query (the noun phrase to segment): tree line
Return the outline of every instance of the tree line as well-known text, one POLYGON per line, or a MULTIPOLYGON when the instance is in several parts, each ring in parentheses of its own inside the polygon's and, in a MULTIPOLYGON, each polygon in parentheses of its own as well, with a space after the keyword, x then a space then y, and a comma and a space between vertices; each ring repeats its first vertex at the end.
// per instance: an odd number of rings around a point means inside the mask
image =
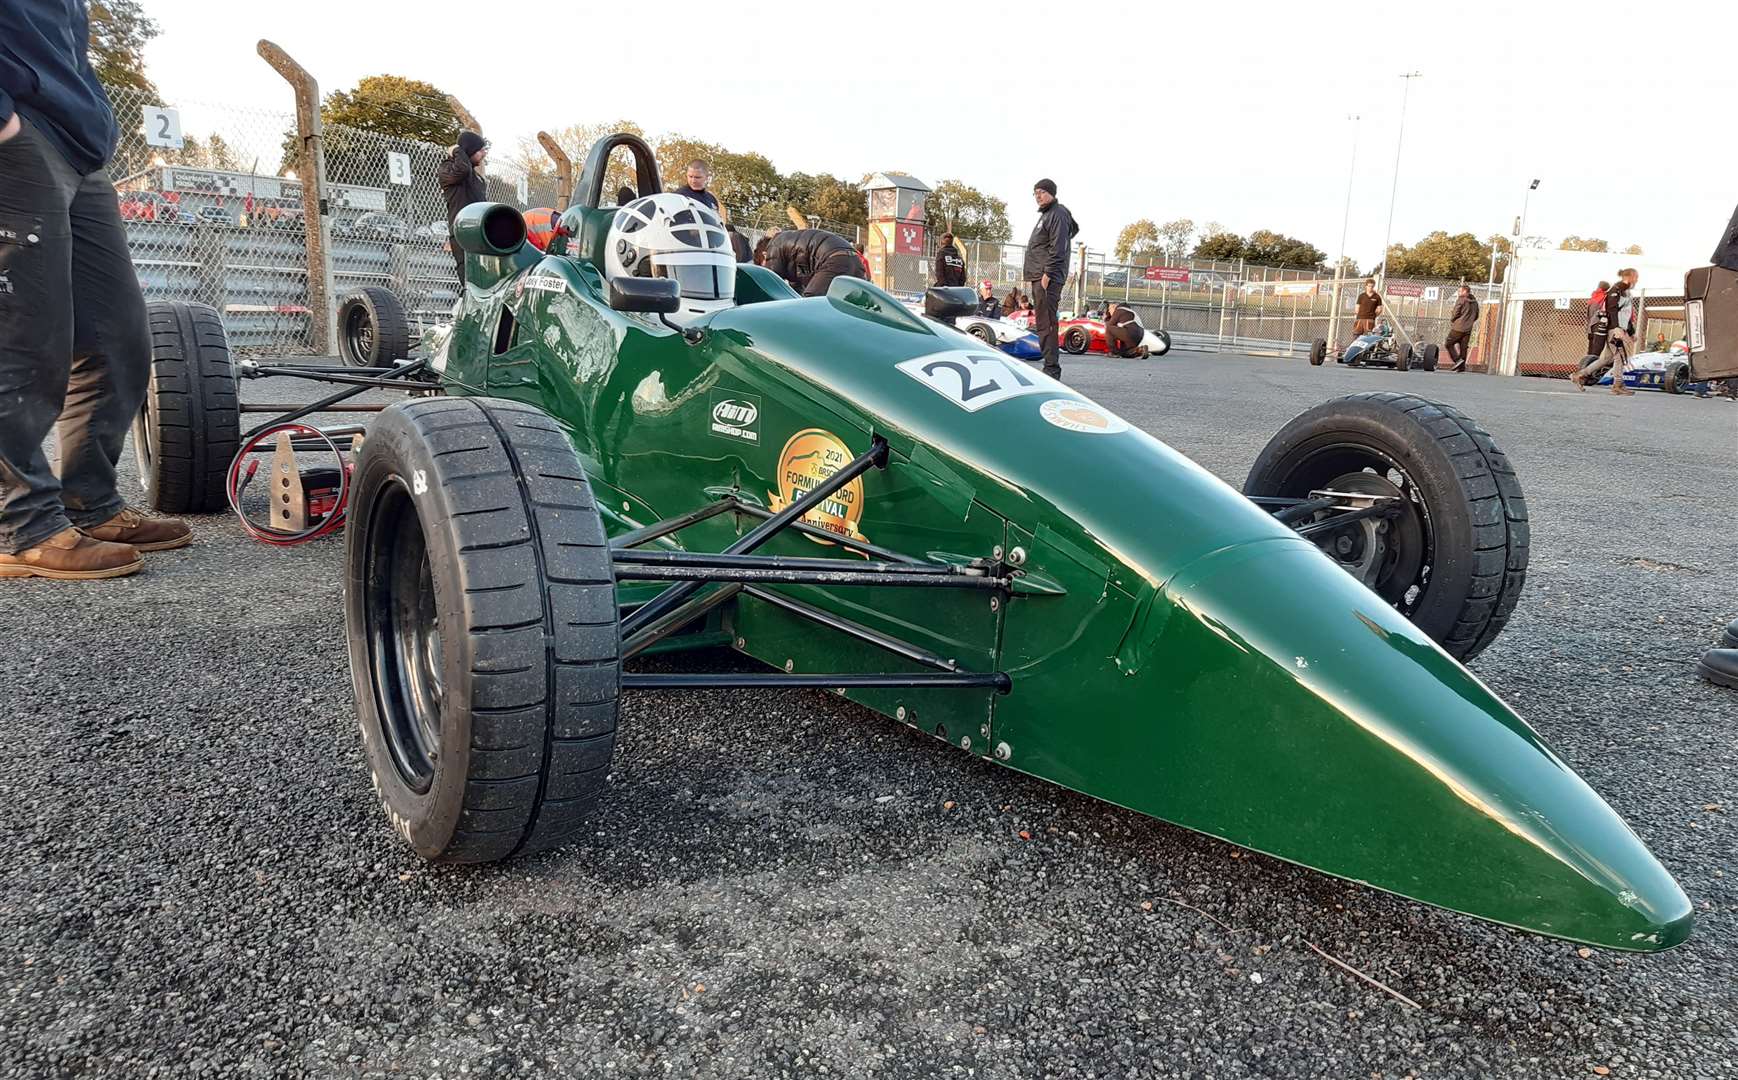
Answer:
MULTIPOLYGON (((1246 264, 1325 273, 1333 270, 1327 256, 1312 244, 1273 230, 1259 229, 1243 237, 1212 221, 1198 228, 1189 218, 1177 219, 1160 225, 1143 218, 1122 228, 1113 251, 1117 262, 1153 264, 1190 258, 1229 261, 1243 260, 1246 264)), ((1388 249, 1387 274, 1391 276, 1501 282, 1513 247, 1510 238, 1495 234, 1482 241, 1469 232, 1453 234, 1437 229, 1413 244, 1393 244, 1388 249)), ((1561 250, 1606 252, 1612 249, 1604 239, 1571 235, 1559 244, 1561 250)), ((1342 266, 1346 276, 1360 276, 1359 266, 1348 257, 1342 266)), ((1629 245, 1620 254, 1640 256, 1644 252, 1640 245, 1629 245)))

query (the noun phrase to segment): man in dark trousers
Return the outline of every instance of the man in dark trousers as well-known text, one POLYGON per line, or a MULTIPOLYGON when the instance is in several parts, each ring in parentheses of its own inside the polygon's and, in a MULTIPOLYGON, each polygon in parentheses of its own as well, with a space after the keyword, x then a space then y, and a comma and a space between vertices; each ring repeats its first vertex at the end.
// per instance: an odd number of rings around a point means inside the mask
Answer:
MULTIPOLYGON (((486 187, 481 171, 490 145, 479 134, 466 130, 460 133, 456 145, 436 173, 448 209, 449 239, 452 233, 452 226, 463 207, 486 200, 486 187)), ((455 260, 461 288, 465 279, 465 254, 454 239, 448 240, 455 260)))
POLYGON ((145 517, 126 507, 116 485, 116 464, 149 382, 152 350, 145 308, 112 181, 105 168, 118 134, 111 107, 88 59, 89 24, 85 0, 7 0, 0 4, 0 578, 100 579, 133 573, 142 566, 140 552, 182 547, 193 538, 183 521, 145 517), (51 427, 59 434, 59 470, 51 468, 42 447, 51 427))
POLYGON ((1448 371, 1465 372, 1470 337, 1479 320, 1480 307, 1469 286, 1463 284, 1459 289, 1455 305, 1451 313, 1449 329, 1445 346, 1451 362, 1448 371))
POLYGON ((766 242, 764 265, 778 274, 806 297, 822 296, 836 277, 863 278, 862 264, 850 242, 837 234, 821 229, 782 230, 766 242))
POLYGON ((1034 331, 1039 335, 1043 372, 1054 378, 1061 379, 1057 336, 1058 310, 1063 286, 1068 273, 1071 244, 1079 229, 1067 208, 1056 199, 1056 184, 1046 177, 1035 184, 1034 195, 1039 211, 1038 220, 1028 240, 1023 268, 1026 279, 1030 282, 1035 315, 1034 331))

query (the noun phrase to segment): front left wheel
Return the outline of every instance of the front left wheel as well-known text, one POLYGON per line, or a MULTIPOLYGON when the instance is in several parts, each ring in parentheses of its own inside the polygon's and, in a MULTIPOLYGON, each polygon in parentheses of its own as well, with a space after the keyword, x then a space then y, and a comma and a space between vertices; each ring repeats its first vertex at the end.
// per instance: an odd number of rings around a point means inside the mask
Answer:
MULTIPOLYGON (((1488 433, 1458 410, 1410 394, 1360 393, 1333 400, 1300 414, 1278 432, 1257 457, 1244 486, 1245 495, 1306 499, 1319 490, 1400 501, 1401 513, 1390 519, 1368 518, 1312 532, 1312 541, 1458 659, 1468 662, 1490 644, 1508 621, 1524 585, 1530 541, 1527 507, 1516 473, 1488 433)), ((1326 510, 1315 521, 1333 520, 1326 510)))
POLYGON ((1076 326, 1068 329, 1063 335, 1060 343, 1062 350, 1068 353, 1077 355, 1086 353, 1090 345, 1090 335, 1086 329, 1076 326))
POLYGON ((380 804, 396 831, 425 859, 448 862, 488 862, 547 849, 571 840, 601 796, 615 738, 620 682, 620 643, 610 551, 585 475, 567 437, 544 412, 499 400, 441 397, 396 403, 374 420, 357 460, 347 524, 345 614, 353 686, 366 756, 380 804))

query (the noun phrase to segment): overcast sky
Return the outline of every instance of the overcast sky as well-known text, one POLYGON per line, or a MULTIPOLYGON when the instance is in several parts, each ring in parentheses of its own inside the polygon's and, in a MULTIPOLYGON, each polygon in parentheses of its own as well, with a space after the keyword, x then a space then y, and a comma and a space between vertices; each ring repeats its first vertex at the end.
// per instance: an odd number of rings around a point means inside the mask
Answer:
POLYGON ((1406 71, 1413 71, 1392 237, 1410 243, 1434 228, 1483 236, 1510 228, 1530 178, 1542 179, 1528 214, 1528 234, 1596 236, 1685 264, 1705 261, 1738 199, 1738 65, 1731 61, 1738 7, 1727 0, 1678 6, 1580 2, 1331 5, 1257 0, 1171 4, 990 0, 969 4, 691 3, 548 5, 301 1, 289 5, 214 7, 202 0, 142 0, 164 32, 146 53, 149 72, 170 100, 289 108, 288 89, 254 52, 257 38, 274 39, 334 91, 378 72, 423 78, 460 97, 499 147, 544 128, 632 117, 651 133, 678 132, 769 156, 779 169, 849 176, 900 167, 931 183, 954 177, 1007 200, 1016 241, 1033 225, 1032 183, 1051 176, 1095 249, 1110 246, 1122 225, 1142 217, 1220 222, 1237 233, 1267 227, 1309 240, 1332 256, 1338 251, 1355 126, 1359 140, 1347 250, 1365 268, 1381 257, 1406 71))

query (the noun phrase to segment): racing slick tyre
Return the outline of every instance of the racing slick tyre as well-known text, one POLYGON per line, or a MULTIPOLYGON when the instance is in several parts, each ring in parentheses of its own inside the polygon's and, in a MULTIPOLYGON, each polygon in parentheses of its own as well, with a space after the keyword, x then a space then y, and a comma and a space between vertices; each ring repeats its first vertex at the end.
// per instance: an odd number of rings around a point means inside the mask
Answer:
POLYGON ((1440 354, 1440 345, 1433 343, 1423 345, 1421 353, 1423 370, 1433 372, 1437 371, 1440 354))
POLYGON ((1309 352, 1309 363, 1313 366, 1321 366, 1324 362, 1327 352, 1327 343, 1325 339, 1317 338, 1312 341, 1309 352))
POLYGON ((1152 335, 1158 340, 1160 347, 1149 352, 1151 356, 1162 356, 1168 354, 1172 347, 1172 338, 1166 330, 1154 330, 1152 335))
POLYGON ((1680 394, 1684 393, 1691 378, 1689 365, 1681 362, 1667 366, 1662 377, 1662 389, 1669 394, 1680 394))
POLYGON ((1338 398, 1302 413, 1282 428, 1260 453, 1243 487, 1246 495, 1307 499, 1312 491, 1329 490, 1404 499, 1402 515, 1388 523, 1368 518, 1314 534, 1316 543, 1460 661, 1470 661, 1491 643, 1508 621, 1522 591, 1528 559, 1529 525, 1525 499, 1513 468, 1487 432, 1456 409, 1412 395, 1372 391, 1338 398))
POLYGON ((211 306, 181 302, 153 302, 146 306, 153 358, 145 398, 131 430, 133 447, 148 508, 168 513, 200 513, 222 511, 226 506, 226 473, 240 443, 238 387, 221 318, 211 306))
POLYGON ((967 332, 987 345, 993 348, 998 346, 995 332, 988 326, 981 323, 975 323, 968 327, 967 332))
POLYGON ((403 305, 390 290, 379 287, 363 287, 345 296, 338 309, 339 353, 347 365, 355 367, 380 367, 393 365, 407 358, 412 344, 410 327, 403 305))
POLYGON ((1063 351, 1072 354, 1085 354, 1090 346, 1090 335, 1086 329, 1079 327, 1072 327, 1063 334, 1060 344, 1063 351))
POLYGON ((1413 348, 1410 343, 1402 343, 1395 355, 1395 363, 1394 367, 1397 372, 1404 372, 1410 370, 1413 366, 1414 355, 1413 348))
POLYGON ((610 551, 585 474, 567 438, 545 412, 499 400, 443 397, 398 402, 374 420, 355 466, 346 537, 345 615, 352 680, 366 756, 380 803, 393 826, 425 860, 484 863, 547 849, 571 839, 600 798, 614 745, 620 685, 620 641, 610 551))

